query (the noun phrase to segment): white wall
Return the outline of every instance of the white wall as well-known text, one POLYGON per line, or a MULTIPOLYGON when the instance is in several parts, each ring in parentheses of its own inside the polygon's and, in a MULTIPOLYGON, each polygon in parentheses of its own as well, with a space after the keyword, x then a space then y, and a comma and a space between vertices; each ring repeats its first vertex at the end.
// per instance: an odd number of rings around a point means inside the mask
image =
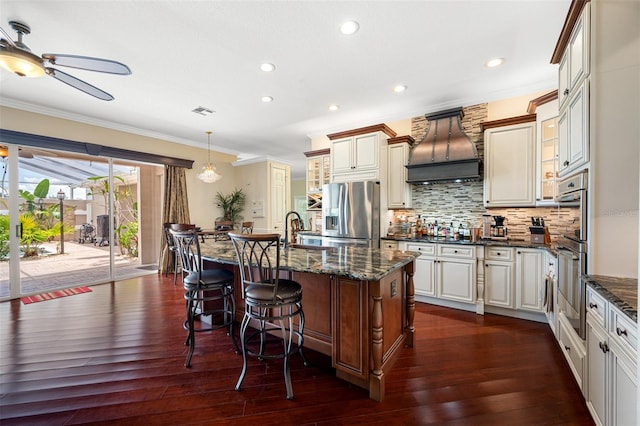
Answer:
POLYGON ((591 32, 591 145, 590 190, 589 273, 622 277, 638 277, 638 249, 639 161, 640 129, 639 125, 640 107, 640 2, 610 1, 592 1, 591 32))

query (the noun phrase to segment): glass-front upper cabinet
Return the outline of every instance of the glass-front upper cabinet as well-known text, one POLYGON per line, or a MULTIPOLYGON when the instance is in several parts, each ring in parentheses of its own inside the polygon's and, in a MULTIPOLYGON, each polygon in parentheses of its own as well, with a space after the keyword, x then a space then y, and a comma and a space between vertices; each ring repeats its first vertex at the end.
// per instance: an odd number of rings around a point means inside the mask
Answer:
POLYGON ((329 183, 330 175, 330 160, 329 149, 325 150, 314 151, 305 153, 307 156, 307 177, 306 182, 307 186, 306 190, 307 194, 307 206, 308 210, 320 210, 322 207, 322 185, 329 183))
POLYGON ((558 132, 557 117, 553 117, 542 121, 540 130, 541 130, 540 169, 540 197, 539 202, 546 203, 553 203, 557 190, 558 166, 558 132))

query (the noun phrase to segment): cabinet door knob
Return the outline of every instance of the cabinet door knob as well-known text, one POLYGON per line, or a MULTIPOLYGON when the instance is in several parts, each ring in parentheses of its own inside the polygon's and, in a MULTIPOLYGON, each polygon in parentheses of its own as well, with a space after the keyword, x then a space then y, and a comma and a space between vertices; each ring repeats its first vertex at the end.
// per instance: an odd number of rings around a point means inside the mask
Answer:
POLYGON ((565 345, 564 347, 566 351, 570 351, 572 349, 570 347, 565 345))
POLYGON ((603 353, 607 353, 609 350, 609 348, 606 342, 599 342, 599 346, 603 353))
POLYGON ((621 335, 627 336, 627 331, 624 329, 619 328, 621 327, 616 327, 616 334, 619 336, 623 336, 621 335))
POLYGON ((592 302, 590 302, 589 305, 590 308, 593 309, 597 309, 598 307, 598 305, 592 302))
POLYGON ((565 166, 568 166, 569 165, 569 161, 567 160, 563 162, 564 167, 565 166))
POLYGON ((565 89, 563 93, 565 94, 563 95, 568 95, 569 93, 569 89, 567 89, 569 88, 565 89))
POLYGON ((458 253, 458 250, 454 250, 454 253, 458 253))

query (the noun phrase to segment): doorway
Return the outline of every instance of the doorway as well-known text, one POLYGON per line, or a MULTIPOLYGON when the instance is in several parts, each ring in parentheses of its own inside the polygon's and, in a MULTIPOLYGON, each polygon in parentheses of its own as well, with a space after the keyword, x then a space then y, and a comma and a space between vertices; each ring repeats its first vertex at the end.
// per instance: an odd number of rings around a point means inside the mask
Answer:
POLYGON ((160 191, 149 190, 162 172, 161 166, 67 152, 5 144, 0 147, 2 157, 0 191, 0 299, 9 299, 59 289, 99 283, 156 272, 159 247, 154 247, 154 233, 155 221, 146 220, 146 226, 140 226, 140 200, 144 199, 146 211, 156 212, 160 210, 160 191))

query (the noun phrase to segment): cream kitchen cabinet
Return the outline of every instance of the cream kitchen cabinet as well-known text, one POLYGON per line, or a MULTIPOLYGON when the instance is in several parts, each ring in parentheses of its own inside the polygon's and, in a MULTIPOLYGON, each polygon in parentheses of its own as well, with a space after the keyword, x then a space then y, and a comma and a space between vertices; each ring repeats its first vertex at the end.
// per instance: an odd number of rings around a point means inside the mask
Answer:
POLYGON ((544 312, 543 303, 544 275, 544 267, 543 263, 544 255, 543 251, 539 249, 518 248, 516 252, 516 309, 538 312, 544 312))
POLYGON ((476 248, 471 246, 437 244, 436 279, 437 296, 441 298, 459 302, 470 303, 475 303, 476 295, 476 248))
POLYGON ((582 83, 561 113, 558 122, 558 175, 562 177, 582 167, 588 163, 589 159, 589 80, 585 79, 582 83))
POLYGON ((395 132, 383 124, 327 135, 331 142, 330 151, 331 175, 330 182, 341 182, 363 180, 381 180, 382 175, 386 181, 387 165, 387 138, 396 136, 395 132))
POLYGON ((557 193, 558 163, 558 118, 559 114, 558 99, 558 91, 554 90, 529 102, 528 113, 536 113, 537 166, 536 175, 537 175, 536 190, 536 205, 539 206, 556 204, 555 199, 557 193))
POLYGON ((536 167, 535 114, 505 120, 483 123, 485 147, 484 178, 484 204, 485 208, 500 207, 535 206, 536 167), (516 123, 508 125, 501 126, 502 123, 516 123))
POLYGON ((304 153, 307 158, 306 194, 307 198, 307 206, 308 210, 321 210, 322 206, 322 186, 330 182, 330 149, 311 151, 304 153))
POLYGON ((484 276, 485 282, 485 287, 484 304, 489 305, 513 309, 514 307, 514 266, 515 249, 502 247, 491 247, 489 246, 485 248, 484 276))
POLYGON ((412 200, 411 185, 407 183, 407 168, 405 167, 408 161, 410 150, 414 140, 411 136, 400 136, 402 137, 390 138, 388 141, 388 177, 387 181, 388 185, 387 202, 389 209, 407 209, 412 208, 412 200))
POLYGON ((558 76, 558 93, 560 108, 563 109, 566 103, 572 96, 575 92, 575 90, 590 73, 590 6, 587 2, 573 28, 564 52, 559 63, 558 76))
MULTIPOLYGON (((585 166, 589 161, 589 104, 591 48, 591 4, 587 2, 574 24, 559 62, 558 90, 559 108, 560 115, 558 122, 558 176, 563 177, 585 166)), ((560 49, 557 45, 554 59, 560 49)))
POLYGON ((578 386, 584 394, 586 390, 583 388, 584 382, 584 373, 586 353, 585 345, 574 330, 571 324, 562 311, 558 316, 558 340, 561 350, 567 361, 578 386))
POLYGON ((586 402, 594 421, 598 425, 606 425, 607 367, 607 352, 609 352, 608 339, 606 331, 603 327, 598 325, 587 315, 587 378, 586 402))
POLYGON ((412 243, 401 243, 401 249, 419 252, 422 254, 416 259, 414 277, 414 291, 416 295, 434 297, 436 296, 435 275, 435 268, 436 260, 435 256, 436 250, 436 244, 412 243))
POLYGON ((637 325, 614 306, 610 304, 589 285, 587 291, 587 369, 585 399, 596 424, 601 425, 637 425, 636 408, 637 384, 636 359, 637 325))
POLYGON ((426 296, 434 298, 467 304, 476 302, 476 247, 463 245, 426 243, 403 243, 403 250, 419 251, 423 254, 416 259, 416 270, 414 276, 415 295, 426 296))

